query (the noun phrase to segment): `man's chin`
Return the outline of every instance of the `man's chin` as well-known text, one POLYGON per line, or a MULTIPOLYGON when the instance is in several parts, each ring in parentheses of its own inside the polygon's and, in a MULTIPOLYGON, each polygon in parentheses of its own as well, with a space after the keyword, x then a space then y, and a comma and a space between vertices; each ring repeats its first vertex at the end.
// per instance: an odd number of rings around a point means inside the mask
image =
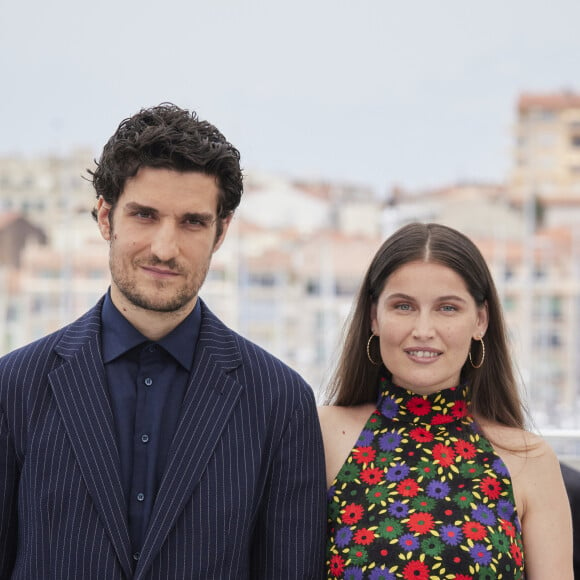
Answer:
POLYGON ((182 311, 195 302, 195 296, 181 297, 172 297, 164 298, 160 296, 155 297, 151 297, 136 295, 125 295, 126 299, 134 306, 146 311, 164 313, 172 313, 182 311))

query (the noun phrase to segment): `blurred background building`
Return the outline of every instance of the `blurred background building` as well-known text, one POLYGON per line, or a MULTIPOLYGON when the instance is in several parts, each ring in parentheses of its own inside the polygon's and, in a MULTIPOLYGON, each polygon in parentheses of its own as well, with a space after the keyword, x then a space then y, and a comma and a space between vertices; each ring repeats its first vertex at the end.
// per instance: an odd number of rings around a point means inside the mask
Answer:
MULTIPOLYGON (((512 170, 503 183, 460 183, 419 191, 397 188, 383 195, 358 184, 302 181, 247 171, 244 197, 224 245, 216 255, 201 296, 230 326, 271 351, 300 372, 320 394, 334 365, 342 329, 365 269, 383 239, 409 221, 436 221, 460 229, 474 240, 487 258, 503 302, 512 344, 535 427, 552 440, 560 456, 573 462, 580 457, 580 95, 565 92, 551 95, 523 94, 516 105, 512 170)), ((87 310, 108 287, 108 249, 89 213, 95 198, 90 182, 83 178, 96 152, 81 150, 56 157, 0 157, 0 353, 4 353, 62 326, 87 310)))

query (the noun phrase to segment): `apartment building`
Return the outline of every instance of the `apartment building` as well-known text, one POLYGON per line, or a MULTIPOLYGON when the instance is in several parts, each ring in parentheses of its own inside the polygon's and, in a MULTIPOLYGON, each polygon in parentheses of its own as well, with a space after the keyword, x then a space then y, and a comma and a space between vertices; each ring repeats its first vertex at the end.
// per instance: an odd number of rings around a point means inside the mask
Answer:
POLYGON ((566 223, 571 225, 580 223, 580 94, 568 91, 558 93, 544 94, 522 94, 517 102, 514 142, 513 167, 508 181, 513 202, 523 205, 528 204, 530 212, 536 210, 536 215, 547 225, 554 226, 566 223))

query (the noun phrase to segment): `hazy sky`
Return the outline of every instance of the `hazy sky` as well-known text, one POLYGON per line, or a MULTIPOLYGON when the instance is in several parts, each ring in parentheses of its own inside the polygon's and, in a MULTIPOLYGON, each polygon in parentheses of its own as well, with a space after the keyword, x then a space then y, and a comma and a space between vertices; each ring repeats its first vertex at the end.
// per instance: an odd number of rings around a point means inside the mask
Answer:
POLYGON ((65 152, 76 146, 92 146, 96 155, 121 120, 141 108, 167 100, 198 111, 200 116, 214 122, 241 151, 245 169, 368 184, 381 192, 395 184, 411 188, 445 185, 460 180, 503 180, 510 168, 512 131, 516 99, 522 91, 550 92, 565 89, 580 90, 580 0, 397 0, 296 0, 283 2, 248 0, 167 0, 152 2, 145 0, 53 0, 46 2, 0 0, 0 154, 36 154, 50 151, 65 152))

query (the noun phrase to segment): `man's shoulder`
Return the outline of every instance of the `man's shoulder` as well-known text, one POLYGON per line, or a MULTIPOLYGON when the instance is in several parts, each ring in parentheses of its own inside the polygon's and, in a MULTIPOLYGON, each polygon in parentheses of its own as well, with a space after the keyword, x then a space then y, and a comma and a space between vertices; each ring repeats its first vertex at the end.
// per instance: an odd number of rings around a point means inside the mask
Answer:
POLYGON ((0 357, 0 369, 5 366, 16 363, 22 360, 35 360, 39 358, 46 358, 53 352, 57 344, 63 343, 71 345, 77 343, 78 345, 84 336, 88 336, 97 332, 100 326, 99 322, 100 318, 100 302, 76 320, 52 332, 22 346, 16 348, 0 357))
POLYGON ((219 338, 220 347, 225 350, 234 348, 240 361, 242 372, 247 376, 251 374, 253 381, 269 382, 273 385, 285 386, 292 385, 311 391, 310 387, 297 371, 293 369, 279 358, 261 346, 225 325, 221 320, 204 305, 203 314, 205 322, 219 338))

